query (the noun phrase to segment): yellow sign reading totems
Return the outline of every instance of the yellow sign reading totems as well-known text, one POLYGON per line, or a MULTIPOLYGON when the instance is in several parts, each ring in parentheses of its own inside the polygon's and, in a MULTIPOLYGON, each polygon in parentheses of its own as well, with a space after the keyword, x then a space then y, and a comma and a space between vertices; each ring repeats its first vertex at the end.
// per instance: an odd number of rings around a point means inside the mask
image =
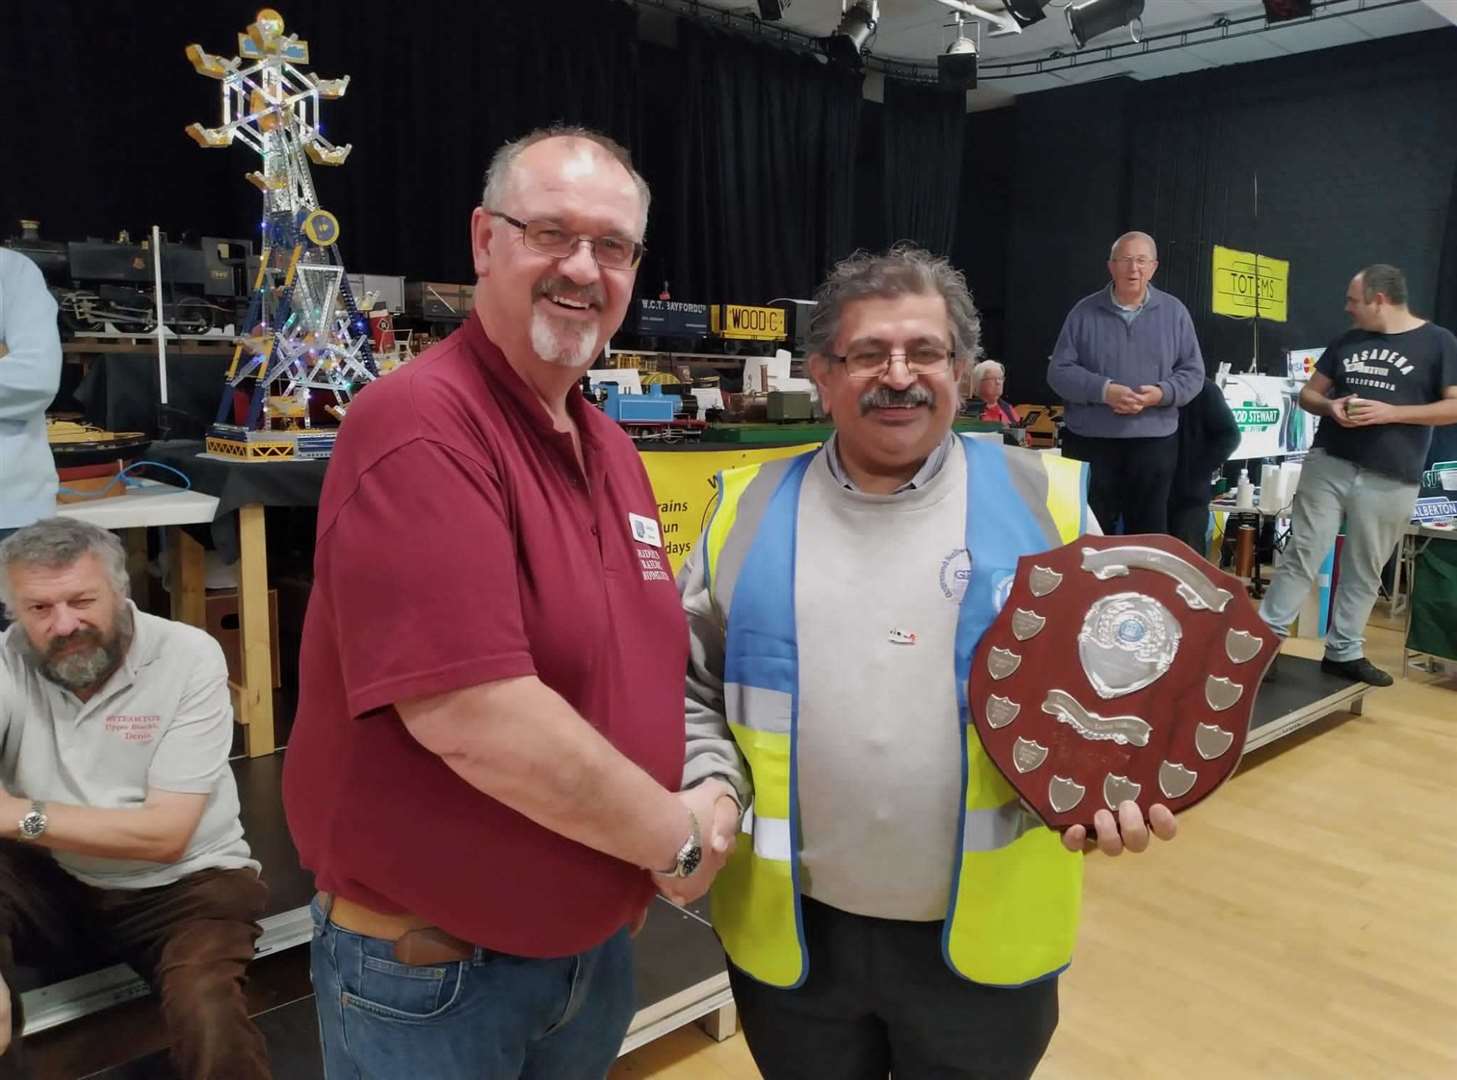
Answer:
POLYGON ((1216 314, 1238 317, 1257 317, 1279 322, 1287 321, 1289 262, 1215 245, 1213 249, 1212 310, 1216 314))

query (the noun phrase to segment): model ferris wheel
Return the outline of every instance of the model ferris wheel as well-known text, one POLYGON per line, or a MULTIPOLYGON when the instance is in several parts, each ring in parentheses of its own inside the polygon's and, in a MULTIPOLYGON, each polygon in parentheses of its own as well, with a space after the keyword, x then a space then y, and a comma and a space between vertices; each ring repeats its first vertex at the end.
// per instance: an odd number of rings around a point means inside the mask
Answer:
POLYGON ((309 64, 309 45, 295 34, 285 35, 282 15, 266 7, 238 38, 237 56, 227 58, 207 53, 195 43, 185 53, 198 73, 220 81, 221 121, 217 128, 191 124, 186 131, 203 148, 223 148, 239 141, 258 154, 262 165, 246 177, 262 194, 260 261, 246 318, 239 331, 216 420, 208 439, 209 452, 245 459, 328 456, 336 423, 343 419, 354 391, 377 375, 366 316, 358 310, 337 246, 340 230, 337 218, 319 206, 309 165, 342 166, 352 147, 336 146, 324 138, 319 117, 321 101, 343 97, 349 78, 324 79, 300 68, 309 64))

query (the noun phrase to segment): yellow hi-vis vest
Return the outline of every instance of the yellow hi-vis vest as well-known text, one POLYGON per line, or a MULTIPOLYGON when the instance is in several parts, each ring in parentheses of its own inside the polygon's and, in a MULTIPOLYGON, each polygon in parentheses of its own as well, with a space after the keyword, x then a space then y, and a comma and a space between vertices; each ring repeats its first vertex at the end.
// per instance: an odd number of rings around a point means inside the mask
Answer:
MULTIPOLYGON (((1065 851, 1058 834, 1034 821, 988 757, 970 720, 966 697, 971 660, 977 644, 1005 600, 1019 556, 1056 548, 1086 531, 1086 465, 1073 461, 964 437, 968 487, 965 541, 972 569, 958 619, 954 659, 963 735, 963 813, 943 941, 943 955, 951 970, 972 982, 1013 987, 1057 974, 1071 961, 1081 897, 1082 855, 1065 851)), ((724 697, 729 728, 750 769, 755 795, 735 851, 714 884, 710 900, 712 921, 733 963, 760 982, 789 989, 800 985, 808 973, 798 881, 799 824, 797 806, 796 733, 799 696, 794 581, 798 502, 811 453, 720 473, 717 504, 704 541, 708 586, 725 623, 724 697)))

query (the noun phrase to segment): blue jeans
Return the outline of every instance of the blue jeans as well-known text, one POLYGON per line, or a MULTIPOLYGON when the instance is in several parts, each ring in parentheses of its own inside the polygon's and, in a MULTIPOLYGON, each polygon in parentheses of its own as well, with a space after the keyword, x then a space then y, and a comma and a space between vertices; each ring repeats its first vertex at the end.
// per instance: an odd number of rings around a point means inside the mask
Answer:
POLYGON ((435 966, 402 964, 393 959, 393 942, 353 934, 325 920, 316 898, 311 907, 314 923, 310 962, 327 1080, 601 1080, 615 1060, 636 1007, 631 945, 625 928, 600 946, 576 956, 557 959, 522 958, 478 948, 472 959, 435 966))

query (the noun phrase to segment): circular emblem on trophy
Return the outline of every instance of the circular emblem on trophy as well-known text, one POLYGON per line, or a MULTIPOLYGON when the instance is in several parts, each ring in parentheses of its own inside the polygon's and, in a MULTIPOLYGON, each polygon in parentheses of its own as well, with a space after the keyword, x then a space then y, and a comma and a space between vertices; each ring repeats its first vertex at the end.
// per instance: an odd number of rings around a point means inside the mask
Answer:
POLYGON ((1049 826, 1091 825, 1095 810, 1133 800, 1145 811, 1159 801, 1177 812, 1200 801, 1233 773, 1241 754, 1259 681, 1278 650, 1279 641, 1258 616, 1239 580, 1213 567, 1184 544, 1166 536, 1140 535, 1119 537, 1082 537, 1061 548, 1021 559, 1006 604, 982 638, 973 661, 969 693, 973 720, 988 754, 1012 786, 1049 826))

